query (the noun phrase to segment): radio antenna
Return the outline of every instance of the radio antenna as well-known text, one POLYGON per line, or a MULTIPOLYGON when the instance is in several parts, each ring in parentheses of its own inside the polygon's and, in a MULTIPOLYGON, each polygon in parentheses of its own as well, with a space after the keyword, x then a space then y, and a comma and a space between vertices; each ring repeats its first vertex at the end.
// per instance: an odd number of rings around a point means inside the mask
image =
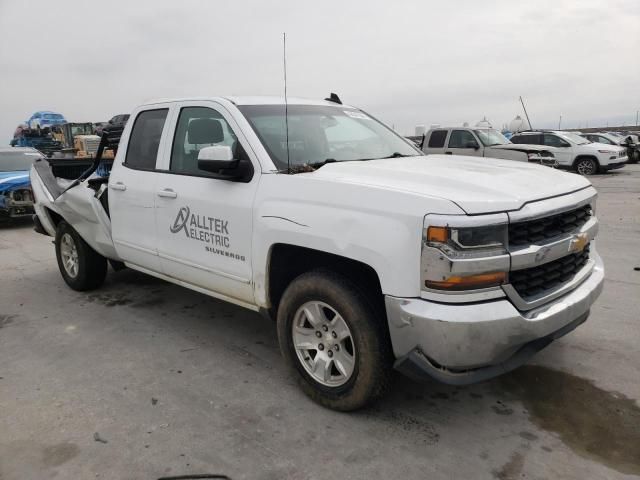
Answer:
POLYGON ((523 107, 524 112, 527 119, 527 121, 529 125, 529 128, 531 131, 532 127, 524 102, 521 95, 520 98, 519 96, 520 100, 523 107))
POLYGON ((286 31, 283 34, 283 58, 284 80, 284 90, 285 112, 285 136, 286 142, 287 164, 287 173, 290 174, 291 173, 290 166, 289 140, 288 119, 288 110, 287 87, 287 75, 286 52, 286 31))

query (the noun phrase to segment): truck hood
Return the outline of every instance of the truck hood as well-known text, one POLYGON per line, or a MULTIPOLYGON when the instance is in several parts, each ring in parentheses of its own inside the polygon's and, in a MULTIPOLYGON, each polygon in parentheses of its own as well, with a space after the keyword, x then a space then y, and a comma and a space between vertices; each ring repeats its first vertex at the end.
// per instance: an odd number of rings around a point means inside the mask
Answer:
POLYGON ((492 149, 506 150, 527 151, 533 152, 538 151, 548 151, 552 152, 557 151, 557 147, 551 147, 542 145, 526 144, 505 144, 501 145, 494 145, 485 148, 489 150, 492 149))
POLYGON ((14 171, 4 172, 0 171, 0 194, 19 188, 30 187, 29 171, 14 171))
POLYGON ((592 150, 595 152, 599 151, 597 150, 615 151, 617 152, 622 150, 626 150, 626 148, 619 145, 612 145, 601 143, 594 142, 587 144, 579 145, 579 147, 592 150))
POLYGON ((591 185, 584 177, 538 165, 514 161, 451 155, 430 155, 423 156, 365 161, 338 162, 327 164, 315 172, 299 174, 327 181, 365 185, 382 189, 402 191, 425 197, 438 197, 452 201, 468 214, 476 214, 517 210, 529 202, 554 197, 587 188, 591 185))

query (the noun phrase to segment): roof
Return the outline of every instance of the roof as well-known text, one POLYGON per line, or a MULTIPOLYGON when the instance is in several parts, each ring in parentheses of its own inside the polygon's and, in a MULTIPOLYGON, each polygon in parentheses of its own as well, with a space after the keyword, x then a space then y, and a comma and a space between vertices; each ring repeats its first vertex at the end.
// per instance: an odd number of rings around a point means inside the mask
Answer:
POLYGON ((455 129, 459 130, 463 129, 474 130, 498 130, 494 127, 486 126, 436 126, 438 127, 433 127, 428 129, 427 131, 432 130, 446 130, 455 129))
MULTIPOLYGON (((284 97, 278 96, 227 96, 225 97, 201 97, 171 98, 155 99, 144 103, 144 105, 148 105, 160 103, 168 103, 190 101, 215 101, 226 100, 238 105, 285 105, 284 97)), ((324 100, 312 99, 307 99, 296 97, 287 97, 287 104, 292 105, 315 105, 354 108, 348 105, 343 105, 324 100)))
POLYGON ((37 149, 30 147, 3 147, 1 148, 0 149, 0 153, 8 153, 6 152, 13 153, 40 153, 37 149))

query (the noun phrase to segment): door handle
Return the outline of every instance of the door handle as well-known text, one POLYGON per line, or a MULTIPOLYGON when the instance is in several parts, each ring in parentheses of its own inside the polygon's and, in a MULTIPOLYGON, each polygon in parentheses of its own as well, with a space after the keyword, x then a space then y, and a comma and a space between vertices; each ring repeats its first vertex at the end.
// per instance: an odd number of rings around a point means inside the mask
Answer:
POLYGON ((451 155, 454 153, 450 151, 448 151, 444 153, 447 155, 451 155))
POLYGON ((126 185, 125 185, 121 182, 115 182, 114 184, 110 184, 109 187, 110 189, 120 191, 125 191, 126 189, 126 185))
POLYGON ((177 197, 177 193, 168 187, 167 189, 160 190, 157 194, 159 197, 170 198, 175 198, 177 197))

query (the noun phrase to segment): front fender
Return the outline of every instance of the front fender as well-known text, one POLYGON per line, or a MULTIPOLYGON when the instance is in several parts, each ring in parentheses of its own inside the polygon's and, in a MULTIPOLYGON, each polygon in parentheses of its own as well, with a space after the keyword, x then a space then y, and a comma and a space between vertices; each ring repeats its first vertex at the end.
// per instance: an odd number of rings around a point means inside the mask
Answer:
POLYGON ((263 175, 254 210, 254 240, 252 250, 256 304, 263 306, 267 305, 267 267, 272 246, 276 244, 286 244, 308 248, 352 259, 372 267, 377 274, 384 294, 411 297, 420 296, 420 261, 423 221, 424 215, 434 210, 447 211, 453 214, 463 214, 462 210, 449 201, 367 186, 305 180, 302 175, 263 175))

